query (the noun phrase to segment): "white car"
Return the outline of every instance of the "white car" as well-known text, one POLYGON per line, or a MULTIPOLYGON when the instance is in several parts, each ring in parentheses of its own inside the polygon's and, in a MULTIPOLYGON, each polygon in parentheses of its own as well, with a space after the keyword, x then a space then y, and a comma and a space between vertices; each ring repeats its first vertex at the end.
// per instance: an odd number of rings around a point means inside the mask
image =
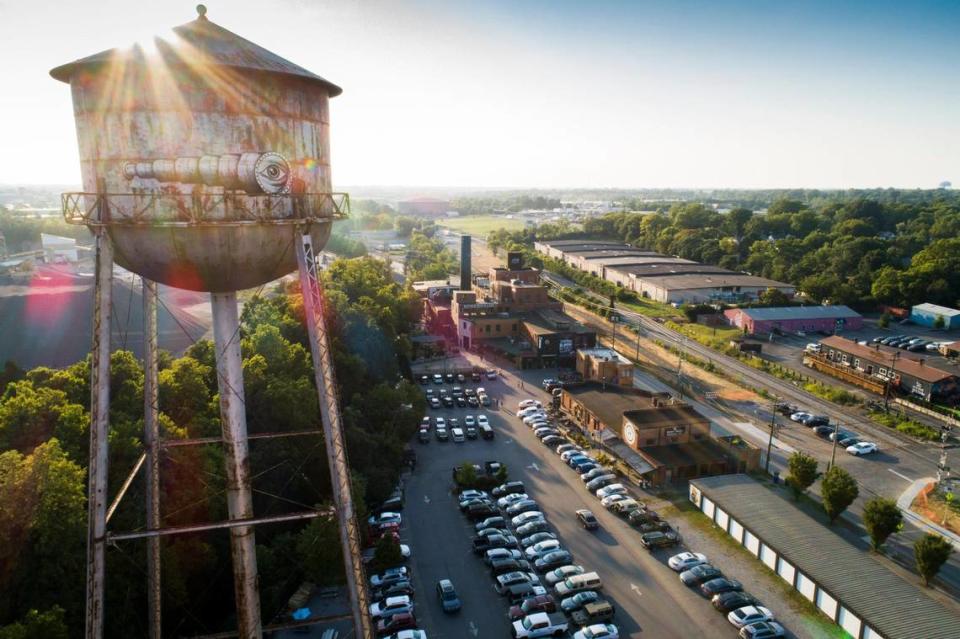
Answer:
POLYGON ((476 390, 477 395, 486 394, 486 391, 484 387, 478 387, 476 390))
POLYGON ((516 416, 521 418, 537 412, 543 412, 542 407, 538 406, 532 406, 518 410, 516 416))
POLYGON ((467 426, 476 426, 476 419, 474 415, 466 415, 464 418, 464 425, 467 426))
POLYGON ((614 494, 609 496, 602 499, 601 504, 604 508, 608 508, 612 507, 614 503, 630 498, 624 494, 614 494))
POLYGON ((774 621, 774 615, 769 609, 762 606, 746 606, 732 611, 727 616, 729 622, 737 628, 763 621, 774 621))
POLYGON ((544 578, 547 584, 551 586, 571 576, 576 575, 583 574, 584 568, 579 565, 565 565, 550 571, 546 574, 544 578))
POLYGON ((583 628, 573 635, 573 639, 619 639, 619 635, 617 627, 611 624, 598 623, 583 628))
POLYGON ((523 555, 519 550, 507 548, 497 548, 495 549, 487 550, 484 556, 484 562, 488 565, 492 564, 495 560, 510 559, 518 560, 523 559, 523 555))
POLYGON ((483 499, 488 498, 489 494, 485 491, 473 489, 467 489, 458 494, 458 501, 462 502, 469 499, 483 499))
POLYGON ((543 513, 539 511, 527 511, 529 512, 522 513, 514 517, 509 521, 513 529, 516 529, 525 524, 534 521, 545 521, 545 517, 543 513))
POLYGON ((573 447, 575 448, 570 448, 562 452, 560 456, 561 461, 567 462, 569 459, 575 455, 584 453, 582 449, 578 447, 573 447))
POLYGON ((382 618, 388 618, 394 614, 412 612, 413 604, 410 597, 406 595, 390 597, 381 602, 374 603, 370 607, 370 614, 376 620, 382 618))
POLYGON ((561 549, 561 545, 559 540, 546 540, 533 545, 525 550, 526 557, 530 560, 536 559, 550 552, 561 549))
POLYGON ((402 516, 400 513, 392 512, 383 512, 378 515, 373 515, 368 518, 368 525, 374 527, 392 524, 400 525, 402 522, 402 516))
POLYGON ((859 442, 847 447, 845 451, 852 455, 857 456, 869 454, 877 452, 878 448, 877 443, 867 442, 859 442))
POLYGON ((529 499, 529 496, 525 493, 513 493, 501 498, 497 500, 497 506, 502 509, 503 509, 518 501, 529 499))
POLYGON ((425 631, 417 629, 405 629, 407 630, 402 630, 393 635, 389 635, 386 639, 428 639, 425 631))
POLYGON ((477 415, 477 426, 483 427, 484 426, 489 426, 489 422, 488 418, 485 414, 477 415))
POLYGON ((803 411, 798 411, 790 415, 790 420, 796 422, 801 422, 808 418, 814 417, 811 413, 803 411))
POLYGON ((547 420, 547 414, 541 411, 539 411, 527 415, 522 418, 523 423, 528 425, 536 421, 547 420))
POLYGON ((435 422, 437 428, 444 428, 446 427, 446 423, 444 418, 442 417, 436 417, 435 422))
POLYGON ((622 484, 616 483, 604 487, 597 490, 596 493, 597 498, 602 499, 614 494, 626 494, 626 488, 622 484))
POLYGON ((519 402, 518 406, 519 410, 531 407, 535 407, 539 408, 543 405, 538 401, 533 399, 526 399, 519 402))
POLYGON ((677 572, 682 572, 701 564, 708 563, 706 555, 699 553, 687 552, 683 552, 669 558, 668 565, 671 569, 677 572))

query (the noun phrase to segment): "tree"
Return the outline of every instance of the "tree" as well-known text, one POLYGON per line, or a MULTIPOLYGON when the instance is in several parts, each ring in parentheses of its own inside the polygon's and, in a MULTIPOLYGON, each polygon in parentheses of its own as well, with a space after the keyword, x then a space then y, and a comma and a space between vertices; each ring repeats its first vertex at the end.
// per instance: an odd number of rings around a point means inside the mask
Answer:
POLYGON ((69 635, 68 629, 64 617, 66 612, 59 606, 55 605, 42 613, 35 609, 31 609, 22 620, 7 626, 0 628, 0 639, 68 639, 69 635))
POLYGON ((917 569, 925 585, 929 586, 931 581, 939 571, 942 566, 948 559, 953 549, 951 544, 941 536, 932 534, 927 534, 914 543, 914 555, 917 569))
POLYGON ((776 288, 771 287, 762 292, 759 297, 759 301, 762 305, 772 307, 781 307, 790 305, 790 298, 782 291, 776 288))
POLYGON ((477 482, 477 472, 472 463, 465 463, 457 468, 455 480, 459 487, 464 488, 472 488, 477 482))
POLYGON ((815 458, 800 451, 797 451, 791 455, 788 461, 788 465, 789 473, 786 479, 786 483, 790 486, 793 492, 795 500, 799 500, 800 496, 814 483, 818 475, 818 464, 815 458))
POLYGON ((374 555, 368 567, 369 572, 374 574, 379 573, 388 568, 395 567, 402 563, 403 559, 399 542, 390 535, 384 535, 376 542, 374 555))
POLYGON ((933 326, 933 328, 940 330, 944 329, 946 324, 944 316, 938 314, 935 319, 933 326))
POLYGON ((856 481, 846 470, 834 464, 825 474, 822 481, 821 492, 824 508, 832 525, 836 519, 856 498, 859 494, 859 489, 856 481))
POLYGON ((882 328, 886 328, 889 326, 891 317, 889 313, 885 312, 881 314, 881 315, 878 321, 878 325, 882 328))
POLYGON ((881 547, 891 534, 899 530, 902 524, 903 517, 901 512, 894 501, 880 497, 871 498, 865 505, 863 518, 864 524, 870 536, 873 549, 879 552, 881 547))

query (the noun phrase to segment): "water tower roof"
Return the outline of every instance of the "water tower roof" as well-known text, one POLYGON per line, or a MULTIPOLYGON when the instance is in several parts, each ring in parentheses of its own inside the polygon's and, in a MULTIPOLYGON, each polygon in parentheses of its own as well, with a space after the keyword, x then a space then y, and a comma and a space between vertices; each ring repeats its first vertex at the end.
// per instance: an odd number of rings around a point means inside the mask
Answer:
MULTIPOLYGON (((176 37, 169 40, 155 38, 157 49, 168 64, 196 66, 202 64, 286 75, 308 79, 327 87, 330 97, 338 96, 343 90, 327 80, 208 20, 205 15, 206 9, 201 5, 198 9, 199 16, 194 21, 172 28, 176 37)), ((68 83, 76 71, 83 68, 91 68, 110 63, 146 63, 142 48, 136 46, 125 49, 110 49, 55 68, 50 73, 55 79, 68 83)))

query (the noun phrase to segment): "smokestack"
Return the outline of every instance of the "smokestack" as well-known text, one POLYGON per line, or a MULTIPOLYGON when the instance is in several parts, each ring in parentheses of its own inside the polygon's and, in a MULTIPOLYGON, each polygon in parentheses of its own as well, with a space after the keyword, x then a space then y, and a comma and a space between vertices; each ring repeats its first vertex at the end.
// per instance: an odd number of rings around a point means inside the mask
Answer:
POLYGON ((471 291, 471 277, 472 273, 471 266, 471 235, 461 235, 461 247, 460 254, 461 258, 460 265, 460 291, 471 291))

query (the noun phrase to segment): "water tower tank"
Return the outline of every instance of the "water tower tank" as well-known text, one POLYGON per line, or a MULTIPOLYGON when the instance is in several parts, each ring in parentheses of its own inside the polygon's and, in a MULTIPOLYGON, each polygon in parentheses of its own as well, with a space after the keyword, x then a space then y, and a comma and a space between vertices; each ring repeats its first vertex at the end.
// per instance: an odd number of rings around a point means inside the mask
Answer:
POLYGON ((255 287, 297 269, 293 243, 298 227, 308 225, 316 251, 323 247, 346 199, 331 192, 329 149, 329 98, 340 94, 341 88, 209 21, 201 5, 198 19, 173 29, 169 38, 157 38, 152 45, 105 51, 53 69, 50 75, 71 85, 78 139, 84 193, 63 195, 68 220, 91 226, 106 225, 118 264, 153 281, 200 291, 225 292, 255 287))

